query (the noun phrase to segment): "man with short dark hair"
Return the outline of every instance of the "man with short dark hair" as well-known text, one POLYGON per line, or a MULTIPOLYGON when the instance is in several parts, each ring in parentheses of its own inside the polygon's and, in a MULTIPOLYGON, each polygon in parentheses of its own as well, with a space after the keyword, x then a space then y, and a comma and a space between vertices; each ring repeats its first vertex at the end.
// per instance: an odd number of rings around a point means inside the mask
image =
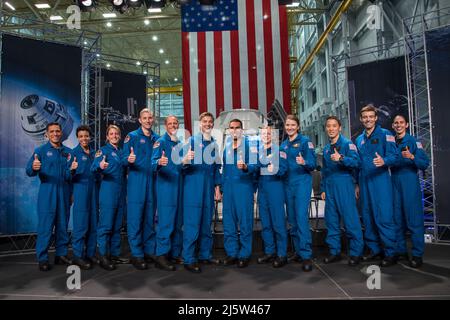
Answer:
POLYGON ((397 262, 396 253, 396 244, 395 229, 393 213, 393 193, 392 184, 389 167, 394 165, 397 160, 397 148, 394 136, 387 130, 380 127, 377 123, 378 118, 376 108, 372 105, 367 105, 360 111, 360 120, 365 129, 361 135, 356 139, 356 143, 361 159, 361 168, 359 174, 359 189, 361 201, 362 220, 365 227, 364 235, 366 244, 370 250, 370 254, 362 258, 367 261, 383 258, 381 266, 385 267, 393 265, 397 262))
POLYGON ((151 130, 154 120, 153 113, 147 108, 140 110, 139 123, 142 125, 136 130, 131 132, 125 137, 123 151, 123 163, 128 166, 127 199, 127 224, 128 240, 131 252, 131 262, 134 267, 139 270, 144 270, 148 268, 147 264, 154 261, 155 249, 155 231, 154 220, 156 209, 156 202, 154 186, 154 173, 152 169, 151 160, 153 152, 153 146, 160 137, 151 130))
POLYGON ((55 264, 63 264, 68 265, 73 262, 67 257, 69 239, 67 229, 70 211, 70 191, 68 163, 71 159, 71 149, 62 144, 62 129, 60 123, 52 122, 47 125, 46 134, 49 141, 35 149, 33 154, 29 160, 26 167, 26 174, 31 177, 38 175, 41 182, 39 190, 37 207, 38 219, 38 223, 36 247, 36 253, 39 264, 40 271, 46 271, 50 270, 48 251, 51 243, 51 239, 53 228, 55 228, 56 248, 55 264))
POLYGON ((237 263, 238 267, 243 268, 248 266, 250 259, 252 248, 254 189, 255 174, 257 169, 257 147, 251 147, 248 139, 243 134, 242 122, 238 119, 234 119, 229 122, 229 136, 225 144, 223 156, 223 171, 222 175, 223 197, 223 216, 224 238, 224 245, 227 256, 223 261, 224 265, 231 265, 237 263))
POLYGON ((183 218, 183 259, 185 267, 188 271, 195 273, 201 272, 201 268, 199 262, 205 264, 218 264, 219 260, 212 257, 213 238, 211 230, 211 224, 214 211, 214 199, 219 200, 221 196, 220 193, 220 157, 217 143, 212 136, 212 130, 214 126, 214 116, 208 112, 204 112, 199 116, 200 124, 200 132, 190 137, 184 149, 187 149, 187 153, 184 158, 183 169, 183 195, 183 218))

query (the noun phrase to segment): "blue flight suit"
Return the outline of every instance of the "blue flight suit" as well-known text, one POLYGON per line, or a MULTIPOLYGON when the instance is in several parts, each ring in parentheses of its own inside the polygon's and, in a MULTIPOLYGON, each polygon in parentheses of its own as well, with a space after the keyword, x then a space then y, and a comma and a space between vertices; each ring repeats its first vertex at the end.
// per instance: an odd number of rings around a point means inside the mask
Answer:
POLYGON ((298 133, 297 137, 293 141, 289 141, 289 138, 284 141, 281 146, 281 150, 287 153, 288 171, 287 176, 285 179, 285 185, 288 222, 290 226, 289 232, 294 246, 295 252, 303 259, 311 259, 312 255, 312 240, 309 222, 309 214, 308 212, 312 189, 312 179, 311 172, 316 168, 316 157, 313 145, 309 138, 298 133), (298 165, 295 158, 301 154, 305 161, 304 165, 298 165))
POLYGON ((250 258, 252 250, 252 244, 255 180, 255 175, 258 167, 257 150, 256 146, 250 147, 250 143, 247 137, 242 137, 241 144, 235 149, 233 149, 233 140, 228 136, 223 153, 222 192, 223 190, 223 216, 224 238, 224 245, 227 256, 244 260, 250 258), (241 158, 247 165, 247 171, 238 169, 237 163, 241 158), (238 227, 240 232, 238 237, 238 227))
POLYGON ((287 257, 287 248, 288 240, 286 224, 285 204, 286 200, 284 186, 284 177, 287 172, 287 154, 276 145, 272 144, 269 148, 265 149, 261 142, 259 148, 258 167, 258 202, 259 210, 262 226, 262 237, 264 244, 264 250, 266 255, 276 255, 282 258, 287 257), (273 164, 273 173, 269 172, 267 168, 269 164, 273 164))
POLYGON ((394 136, 388 130, 384 129, 377 125, 371 135, 367 138, 366 130, 356 139, 356 143, 361 159, 361 168, 359 172, 359 177, 360 199, 362 218, 365 229, 364 235, 366 243, 372 254, 377 254, 381 252, 381 243, 384 248, 384 254, 388 257, 393 257, 396 252, 395 226, 393 216, 393 194, 391 177, 388 168, 396 163, 398 154, 394 136), (385 165, 377 168, 373 162, 377 154, 384 159, 385 165))
POLYGON ((78 164, 78 168, 70 172, 73 189, 73 196, 74 200, 73 207, 73 221, 72 246, 74 257, 83 259, 86 257, 91 257, 95 256, 97 245, 98 200, 98 181, 99 179, 98 174, 90 172, 91 167, 95 157, 95 150, 90 149, 88 155, 83 149, 80 144, 71 151, 73 156, 69 164, 68 171, 75 157, 78 164))
POLYGON ((152 161, 152 167, 156 174, 156 185, 157 211, 158 221, 156 227, 156 256, 168 255, 174 258, 181 256, 183 240, 182 231, 183 218, 182 213, 182 143, 179 141, 172 141, 168 133, 166 133, 156 141, 153 147, 152 161), (167 166, 162 166, 158 165, 158 161, 162 156, 163 150, 168 160, 167 166))
POLYGON ((340 255, 341 251, 341 238, 340 221, 342 217, 349 242, 350 256, 355 257, 360 257, 363 252, 364 246, 362 230, 355 197, 355 186, 353 178, 353 170, 359 168, 360 164, 360 159, 355 145, 348 139, 340 135, 336 143, 332 145, 330 143, 325 146, 323 150, 323 164, 321 186, 321 191, 326 193, 325 206, 325 220, 327 228, 327 232, 326 241, 330 249, 330 254, 335 255, 340 255), (332 161, 331 156, 336 150, 342 156, 339 162, 332 161))
POLYGON ((127 227, 128 239, 132 257, 143 258, 145 253, 147 255, 154 255, 156 243, 155 240, 155 229, 156 197, 154 187, 154 173, 152 169, 151 160, 153 152, 153 145, 159 137, 152 130, 150 136, 145 136, 141 127, 140 128, 128 134, 124 141, 123 154, 123 164, 128 167, 127 198, 127 227), (136 156, 136 161, 132 164, 128 162, 131 146, 136 156))
POLYGON ((406 254, 407 250, 405 238, 405 230, 411 231, 412 251, 412 256, 417 257, 422 257, 424 250, 424 221, 422 199, 422 193, 418 175, 418 170, 426 170, 429 165, 429 160, 423 149, 422 144, 413 137, 407 133, 403 138, 396 141, 399 152, 399 157, 397 162, 391 169, 394 194, 394 219, 396 226, 397 254, 406 254), (401 155, 402 149, 407 147, 414 156, 414 160, 403 158, 401 155))
POLYGON ((100 256, 120 256, 121 242, 121 231, 125 206, 125 168, 122 162, 122 150, 108 143, 99 149, 96 153, 94 161, 91 167, 92 172, 102 173, 102 180, 100 185, 99 198, 99 216, 97 232, 97 243, 100 256), (104 157, 109 166, 104 171, 100 167, 100 163, 104 157))
POLYGON ((44 262, 48 261, 48 250, 50 246, 53 227, 55 227, 55 240, 56 256, 66 256, 68 251, 69 236, 67 230, 70 213, 70 199, 71 187, 69 183, 70 179, 67 168, 69 162, 71 158, 71 149, 63 145, 59 148, 54 147, 48 142, 36 148, 33 154, 29 160, 26 167, 26 174, 30 177, 38 175, 41 182, 39 190, 37 207, 38 221, 36 248, 36 253, 38 262, 44 262), (41 163, 41 169, 38 171, 33 171, 32 166, 36 154, 41 163))
POLYGON ((190 164, 183 165, 183 194, 188 196, 183 196, 183 256, 184 264, 188 265, 197 262, 197 258, 195 252, 198 239, 198 258, 202 260, 208 260, 212 258, 212 254, 213 238, 211 228, 212 219, 214 212, 214 203, 215 186, 220 185, 220 158, 218 146, 214 139, 208 140, 204 139, 202 132, 190 137, 184 149, 191 149, 196 154, 190 164))

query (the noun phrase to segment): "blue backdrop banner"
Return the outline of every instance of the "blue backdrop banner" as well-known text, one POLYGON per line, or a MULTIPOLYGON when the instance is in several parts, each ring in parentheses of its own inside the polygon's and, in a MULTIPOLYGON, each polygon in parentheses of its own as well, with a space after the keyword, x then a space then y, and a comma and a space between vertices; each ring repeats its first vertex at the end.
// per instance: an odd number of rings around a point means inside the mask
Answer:
POLYGON ((15 37, 8 35, 3 35, 2 44, 2 73, 0 111, 0 234, 15 234, 35 232, 37 228, 37 216, 36 209, 39 181, 37 177, 29 178, 25 172, 25 166, 35 147, 47 141, 44 134, 47 123, 55 121, 62 125, 64 144, 72 149, 77 143, 75 129, 80 124, 81 80, 81 48, 15 37))

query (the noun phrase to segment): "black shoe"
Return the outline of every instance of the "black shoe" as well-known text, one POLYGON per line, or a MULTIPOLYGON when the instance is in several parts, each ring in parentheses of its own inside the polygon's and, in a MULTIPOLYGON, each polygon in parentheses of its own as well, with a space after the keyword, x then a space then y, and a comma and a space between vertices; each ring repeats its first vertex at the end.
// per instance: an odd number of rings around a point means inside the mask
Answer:
POLYGON ((397 254, 397 261, 409 261, 409 258, 408 253, 399 253, 401 254, 397 254))
POLYGON ((71 265, 73 261, 66 256, 55 256, 55 265, 71 265))
POLYGON ((339 255, 332 255, 332 254, 324 258, 323 262, 326 264, 327 264, 340 261, 341 260, 341 256, 339 255))
POLYGON ((156 256, 147 254, 144 254, 144 259, 147 264, 150 264, 155 262, 156 260, 156 256))
POLYGON ((90 261, 91 265, 98 264, 96 265, 100 264, 100 260, 96 257, 98 256, 91 256, 93 257, 88 257, 87 259, 89 263, 90 261))
POLYGON ((397 257, 395 256, 387 256, 381 261, 380 266, 383 267, 387 267, 395 265, 397 262, 397 257))
POLYGON ((418 257, 412 256, 412 257, 409 263, 410 267, 414 268, 418 268, 422 266, 423 262, 422 257, 418 257))
POLYGON ((312 271, 313 266, 312 265, 312 261, 309 259, 305 259, 304 261, 303 259, 302 265, 302 269, 304 272, 308 272, 312 271))
POLYGON ((44 271, 45 272, 50 270, 51 268, 51 267, 48 261, 42 261, 44 262, 39 262, 39 269, 40 271, 44 271))
POLYGON ((363 256, 362 260, 365 262, 375 261, 378 260, 382 260, 384 257, 384 255, 380 252, 376 254, 370 254, 363 256))
POLYGON ((171 263, 175 264, 182 265, 184 264, 184 260, 180 257, 171 257, 170 260, 171 263))
POLYGON ((248 266, 250 261, 251 260, 247 258, 245 259, 239 259, 237 265, 238 268, 244 268, 248 266))
POLYGON ((278 268, 282 267, 288 263, 287 257, 280 257, 278 256, 273 260, 272 265, 274 268, 278 268))
POLYGON ((136 257, 132 257, 130 260, 131 264, 138 270, 144 270, 148 269, 148 265, 147 264, 143 258, 136 257))
POLYGON ((106 256, 101 256, 99 260, 99 266, 108 271, 111 271, 116 269, 116 267, 112 261, 106 256))
POLYGON ((197 263, 192 263, 194 264, 190 264, 184 265, 184 268, 189 271, 193 273, 201 273, 201 271, 202 271, 200 267, 197 263))
POLYGON ((224 260, 223 261, 223 265, 227 266, 236 264, 238 260, 236 257, 234 257, 226 256, 224 260))
POLYGON ((298 262, 300 263, 304 260, 296 253, 292 253, 294 254, 288 255, 288 262, 298 262))
POLYGON ((258 258, 257 261, 258 264, 262 264, 274 262, 272 261, 275 259, 275 255, 271 254, 266 254, 263 256, 258 258))
POLYGON ((165 255, 164 255, 156 257, 155 266, 160 269, 168 271, 175 271, 176 269, 174 265, 169 261, 165 255))
POLYGON ((126 258, 123 258, 119 256, 111 256, 110 260, 111 260, 112 263, 117 264, 129 264, 130 262, 130 260, 126 258))
POLYGON ((83 259, 79 258, 74 258, 72 262, 73 264, 78 266, 82 269, 84 270, 88 270, 92 268, 92 267, 91 263, 83 259))
POLYGON ((212 258, 208 259, 198 259, 199 263, 207 265, 219 265, 223 262, 219 259, 215 258, 212 258))
POLYGON ((348 261, 348 265, 352 266, 356 266, 359 265, 361 258, 358 256, 350 256, 348 261))

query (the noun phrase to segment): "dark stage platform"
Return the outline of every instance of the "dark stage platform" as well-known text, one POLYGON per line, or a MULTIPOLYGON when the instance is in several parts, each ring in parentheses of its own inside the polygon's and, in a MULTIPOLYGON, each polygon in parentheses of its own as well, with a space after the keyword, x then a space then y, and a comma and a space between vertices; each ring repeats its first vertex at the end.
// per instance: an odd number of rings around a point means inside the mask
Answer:
MULTIPOLYGON (((239 269, 235 266, 228 267, 220 266, 204 266, 201 274, 191 274, 180 265, 175 273, 158 270, 152 265, 147 271, 138 271, 128 264, 119 265, 116 271, 108 272, 97 266, 90 271, 81 271, 81 290, 68 290, 66 286, 68 276, 65 266, 56 266, 49 272, 44 273, 39 271, 33 254, 0 258, 0 299, 160 299, 279 299, 283 300, 294 299, 450 299, 450 246, 440 245, 427 245, 423 268, 419 269, 411 269, 405 261, 400 261, 398 265, 381 270, 381 289, 368 290, 366 283, 370 275, 365 272, 369 264, 362 264, 358 267, 349 267, 345 259, 335 264, 326 265, 321 261, 325 255, 324 247, 315 248, 314 270, 309 273, 302 272, 300 263, 293 262, 280 269, 275 269, 268 265, 258 265, 254 256, 250 265, 244 269, 239 269)), ((223 251, 216 249, 217 256, 223 256, 223 251)))

